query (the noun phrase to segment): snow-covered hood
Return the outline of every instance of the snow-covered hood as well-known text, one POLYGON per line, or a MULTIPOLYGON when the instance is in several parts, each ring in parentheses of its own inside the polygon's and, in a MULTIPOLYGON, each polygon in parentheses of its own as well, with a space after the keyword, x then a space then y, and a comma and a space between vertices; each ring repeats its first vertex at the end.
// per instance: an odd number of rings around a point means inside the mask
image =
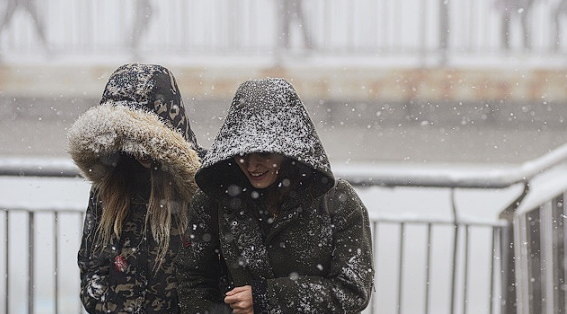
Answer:
POLYGON ((227 187, 240 170, 233 162, 233 156, 258 152, 277 153, 300 162, 315 171, 317 175, 313 176, 313 180, 318 180, 323 184, 316 184, 314 194, 322 194, 334 185, 334 177, 326 154, 306 109, 293 87, 285 79, 270 78, 266 79, 248 81, 240 85, 234 97, 226 119, 205 158, 202 167, 196 175, 197 184, 207 194, 224 194, 227 187))
POLYGON ((199 157, 197 151, 201 149, 197 144, 187 119, 179 90, 172 74, 166 69, 158 65, 129 64, 118 68, 111 76, 103 94, 101 104, 90 109, 78 118, 68 132, 68 150, 74 161, 80 169, 84 177, 96 184, 112 169, 113 156, 117 153, 124 152, 136 157, 147 156, 160 163, 163 170, 174 175, 175 184, 189 197, 195 189, 194 174, 200 165, 199 157))

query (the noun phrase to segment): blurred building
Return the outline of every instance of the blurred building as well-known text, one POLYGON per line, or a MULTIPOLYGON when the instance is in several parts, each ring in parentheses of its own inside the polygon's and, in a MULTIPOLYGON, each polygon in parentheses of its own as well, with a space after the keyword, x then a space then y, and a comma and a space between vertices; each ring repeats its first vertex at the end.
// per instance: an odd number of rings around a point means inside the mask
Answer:
POLYGON ((37 24, 25 10, 16 11, 0 34, 0 119, 24 116, 46 119, 72 118, 97 102, 108 76, 118 66, 127 62, 161 63, 174 70, 196 121, 209 121, 214 116, 222 116, 238 84, 250 78, 279 75, 291 80, 317 119, 329 128, 339 125, 359 125, 372 128, 383 128, 404 126, 457 128, 484 126, 492 128, 564 129, 567 115, 567 36, 563 30, 567 25, 567 14, 562 14, 560 1, 465 0, 461 1, 431 0, 322 0, 176 1, 136 0, 85 2, 65 0, 33 1, 42 22, 42 30, 37 32, 37 24))

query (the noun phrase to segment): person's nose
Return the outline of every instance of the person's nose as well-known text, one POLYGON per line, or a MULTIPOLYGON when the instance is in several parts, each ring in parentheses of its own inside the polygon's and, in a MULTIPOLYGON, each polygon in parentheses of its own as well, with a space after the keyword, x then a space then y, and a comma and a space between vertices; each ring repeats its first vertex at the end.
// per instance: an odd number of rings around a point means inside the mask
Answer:
POLYGON ((258 155, 254 154, 250 155, 249 155, 246 161, 247 163, 247 167, 249 171, 253 171, 258 169, 260 165, 262 160, 261 159, 258 155))

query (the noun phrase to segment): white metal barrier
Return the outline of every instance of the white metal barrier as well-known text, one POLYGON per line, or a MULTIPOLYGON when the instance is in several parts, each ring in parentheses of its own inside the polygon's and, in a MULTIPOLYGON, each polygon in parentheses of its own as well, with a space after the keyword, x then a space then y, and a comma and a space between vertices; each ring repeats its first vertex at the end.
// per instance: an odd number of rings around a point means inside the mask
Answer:
MULTIPOLYGON (((370 211, 375 248, 376 290, 367 313, 469 313, 553 313, 557 309, 565 308, 565 264, 563 195, 567 189, 567 144, 538 159, 505 170, 465 171, 402 171, 390 168, 336 168, 335 174, 353 183, 370 211), (424 211, 433 211, 431 200, 437 197, 432 195, 443 189, 451 214, 442 217, 385 215, 376 211, 376 197, 380 190, 413 189, 427 194, 427 202, 421 202, 418 208, 424 211), (500 219, 472 219, 464 215, 457 204, 456 191, 469 190, 497 190, 516 186, 500 214, 500 219)), ((14 313, 14 298, 22 294, 11 289, 26 289, 26 311, 31 314, 43 302, 37 298, 40 290, 48 287, 50 301, 41 306, 63 314, 61 302, 70 298, 76 302, 72 308, 80 308, 78 297, 78 270, 75 263, 84 208, 41 208, 41 201, 38 208, 24 208, 3 204, 2 246, 5 258, 0 261, 5 274, 3 284, 5 312, 14 313), (61 219, 67 216, 73 221, 74 247, 61 254, 61 219), (12 275, 15 256, 22 256, 17 260, 18 267, 28 265, 24 276, 12 275), (37 247, 38 240, 51 239, 48 257, 37 252, 45 252, 46 248, 37 247), (75 287, 61 289, 61 278, 74 278, 75 287), (37 223, 51 221, 48 231, 38 231, 37 223)), ((0 178, 20 178, 26 176, 70 177, 78 173, 69 161, 55 161, 0 159, 0 178)), ((479 201, 476 206, 487 205, 479 201)))

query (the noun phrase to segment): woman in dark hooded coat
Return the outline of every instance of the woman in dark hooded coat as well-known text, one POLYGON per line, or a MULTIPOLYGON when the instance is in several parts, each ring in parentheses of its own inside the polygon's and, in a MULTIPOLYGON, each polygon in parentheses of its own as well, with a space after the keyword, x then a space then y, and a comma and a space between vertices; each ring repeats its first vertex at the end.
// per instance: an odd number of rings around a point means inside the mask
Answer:
POLYGON ((78 118, 69 131, 69 152, 85 178, 93 182, 84 224, 83 236, 78 257, 81 280, 81 299, 86 310, 90 313, 179 313, 173 260, 183 241, 183 233, 188 225, 188 207, 197 187, 193 177, 200 164, 198 153, 204 151, 198 146, 186 116, 180 92, 172 73, 160 65, 128 64, 118 68, 111 76, 106 86, 100 105, 92 108, 78 118))
POLYGON ((283 79, 267 79, 245 82, 238 88, 227 117, 195 178, 200 188, 192 202, 189 225, 185 244, 177 258, 178 289, 182 313, 256 313, 359 313, 366 307, 370 299, 373 283, 372 243, 367 211, 352 187, 345 180, 335 180, 324 149, 305 108, 292 86, 283 79))

